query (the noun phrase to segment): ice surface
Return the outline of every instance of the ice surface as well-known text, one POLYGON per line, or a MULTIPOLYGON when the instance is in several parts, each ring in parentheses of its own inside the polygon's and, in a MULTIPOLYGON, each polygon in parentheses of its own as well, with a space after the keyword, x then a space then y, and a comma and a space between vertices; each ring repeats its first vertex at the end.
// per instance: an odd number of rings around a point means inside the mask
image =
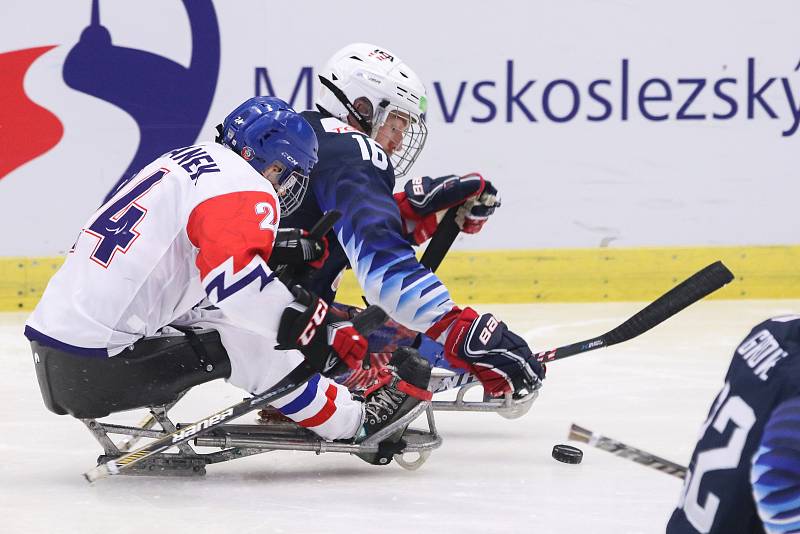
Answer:
MULTIPOLYGON (((549 457, 553 444, 564 443, 571 422, 683 464, 688 462, 700 424, 721 382, 733 349, 751 327, 766 317, 800 311, 800 301, 715 301, 698 303, 645 335, 626 343, 552 363, 541 397, 523 419, 507 420, 493 414, 439 412, 436 421, 445 442, 419 471, 406 471, 397 466, 373 467, 350 455, 300 452, 273 452, 208 467, 206 478, 188 479, 113 477, 89 486, 81 476, 101 451, 89 432, 76 420, 48 412, 41 403, 27 342, 22 335, 25 314, 0 314, 1 371, 0 448, 0 531, 12 533, 109 533, 185 531, 223 533, 455 532, 460 534, 506 532, 623 534, 661 532, 679 494, 681 480, 581 444, 585 457, 581 465, 560 464, 549 457)), ((477 306, 492 311, 524 335, 537 351, 597 335, 616 325, 643 306, 636 303, 477 306)), ((194 390, 173 411, 174 419, 189 422, 242 399, 242 392, 224 383, 213 383, 194 390)), ((144 412, 129 412, 116 419, 134 423, 144 412)))

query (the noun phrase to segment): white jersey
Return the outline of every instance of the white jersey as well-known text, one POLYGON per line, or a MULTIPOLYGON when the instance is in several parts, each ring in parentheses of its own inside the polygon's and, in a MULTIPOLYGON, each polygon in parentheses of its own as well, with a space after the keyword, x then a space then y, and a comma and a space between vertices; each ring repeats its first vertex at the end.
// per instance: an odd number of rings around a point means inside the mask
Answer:
MULTIPOLYGON (((85 356, 110 357, 144 337, 153 335, 170 323, 218 330, 231 364, 230 382, 254 394, 266 390, 304 360, 297 350, 278 351, 276 336, 281 314, 293 298, 284 285, 276 280, 267 265, 280 216, 276 193, 271 184, 237 154, 221 145, 206 143, 170 151, 143 169, 87 221, 61 269, 55 274, 26 325, 25 336, 45 345, 85 356), (194 308, 206 297, 220 309, 194 308)), ((363 422, 363 405, 352 399, 347 389, 317 374, 307 384, 275 403, 288 417, 326 439, 352 438, 363 422)))
POLYGON ((171 151, 149 164, 94 213, 86 223, 61 269, 54 275, 26 326, 27 338, 72 352, 101 356, 113 355, 142 337, 152 335, 207 297, 223 310, 228 317, 244 328, 274 337, 281 312, 292 299, 288 290, 274 279, 267 265, 280 215, 275 189, 239 155, 219 144, 205 143, 171 151))

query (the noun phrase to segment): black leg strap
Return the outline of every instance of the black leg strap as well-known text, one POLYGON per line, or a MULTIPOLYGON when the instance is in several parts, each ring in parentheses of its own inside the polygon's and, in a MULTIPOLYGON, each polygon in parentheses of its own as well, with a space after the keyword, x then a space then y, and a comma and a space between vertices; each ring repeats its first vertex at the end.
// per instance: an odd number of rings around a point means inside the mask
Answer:
POLYGON ((210 373, 214 371, 214 366, 203 343, 198 336, 192 327, 181 326, 170 324, 170 327, 183 333, 187 338, 190 345, 197 356, 200 363, 205 372, 210 373))

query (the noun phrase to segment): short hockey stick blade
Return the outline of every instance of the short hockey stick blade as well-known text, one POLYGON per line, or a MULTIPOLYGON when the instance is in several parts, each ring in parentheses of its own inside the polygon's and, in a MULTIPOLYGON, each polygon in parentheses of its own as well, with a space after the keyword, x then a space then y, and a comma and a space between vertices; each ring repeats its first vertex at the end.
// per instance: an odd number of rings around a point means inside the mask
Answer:
MULTIPOLYGON (((188 442, 222 424, 233 420, 274 401, 290 393, 308 381, 316 372, 308 367, 305 363, 301 363, 277 384, 263 393, 256 395, 226 409, 211 415, 191 425, 185 426, 174 432, 142 446, 135 450, 102 464, 84 473, 84 477, 90 483, 110 475, 116 475, 122 470, 149 456, 162 452, 181 443, 188 442)), ((359 332, 366 336, 384 323, 388 315, 378 306, 370 306, 351 320, 353 324, 359 332)))
POLYGON ((336 222, 341 218, 342 214, 339 210, 331 210, 324 214, 311 229, 309 232, 310 237, 317 239, 320 239, 326 235, 333 227, 336 222))
POLYGON ((615 455, 655 469, 682 479, 686 476, 687 468, 683 466, 647 452, 593 432, 577 425, 572 423, 568 436, 569 440, 582 442, 611 453, 615 455))
POLYGON ((547 362, 612 345, 632 339, 651 329, 687 307, 717 290, 733 280, 734 276, 721 261, 717 261, 694 274, 660 297, 620 325, 601 336, 536 354, 537 361, 547 362))

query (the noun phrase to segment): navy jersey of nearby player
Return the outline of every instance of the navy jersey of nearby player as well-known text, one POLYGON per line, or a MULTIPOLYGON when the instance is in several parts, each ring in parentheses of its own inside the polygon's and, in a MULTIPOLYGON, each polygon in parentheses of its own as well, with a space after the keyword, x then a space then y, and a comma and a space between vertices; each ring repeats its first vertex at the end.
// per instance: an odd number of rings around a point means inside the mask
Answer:
POLYGON ((344 214, 334 227, 335 239, 328 239, 331 249, 330 256, 321 270, 314 274, 309 288, 330 302, 335 291, 331 286, 341 270, 350 263, 369 302, 380 305, 398 322, 416 331, 425 331, 454 306, 445 287, 437 277, 417 262, 412 246, 404 236, 399 209, 393 197, 394 175, 388 156, 374 140, 333 117, 326 117, 317 112, 303 112, 304 116, 315 130, 319 143, 319 161, 312 171, 310 182, 311 190, 298 210, 281 221, 282 226, 311 228, 324 212, 335 209, 344 214))
POLYGON ((692 458, 678 507, 673 513, 667 526, 667 534, 692 533, 715 533, 724 534, 765 532, 800 532, 800 315, 771 319, 755 327, 735 351, 722 390, 711 407, 692 458))

